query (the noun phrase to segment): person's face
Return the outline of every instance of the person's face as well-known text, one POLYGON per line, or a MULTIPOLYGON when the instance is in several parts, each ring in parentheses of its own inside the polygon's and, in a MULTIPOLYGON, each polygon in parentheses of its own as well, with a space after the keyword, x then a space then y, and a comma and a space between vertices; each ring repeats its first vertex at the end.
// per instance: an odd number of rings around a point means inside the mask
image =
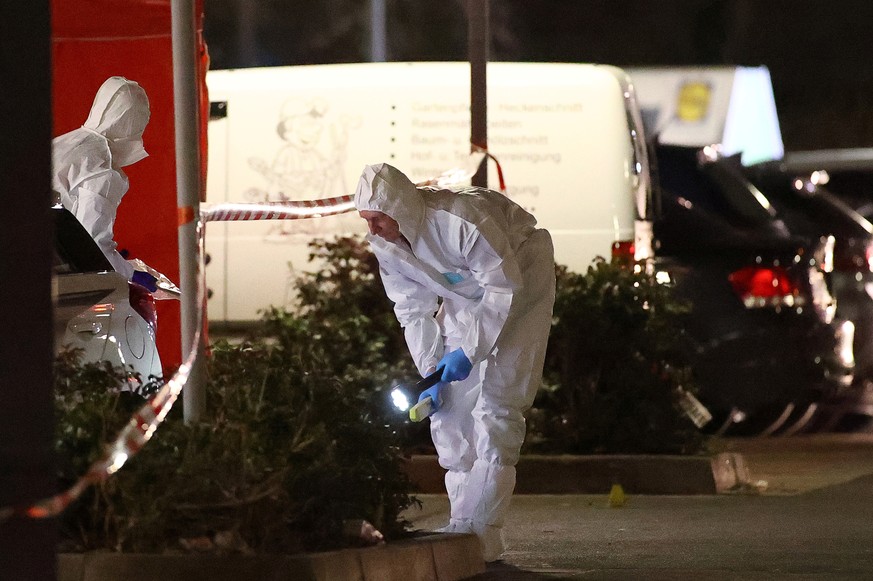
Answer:
POLYGON ((381 212, 370 210, 360 210, 359 215, 367 221, 369 232, 373 235, 381 237, 387 241, 392 242, 398 241, 401 237, 399 226, 397 222, 389 216, 381 212))

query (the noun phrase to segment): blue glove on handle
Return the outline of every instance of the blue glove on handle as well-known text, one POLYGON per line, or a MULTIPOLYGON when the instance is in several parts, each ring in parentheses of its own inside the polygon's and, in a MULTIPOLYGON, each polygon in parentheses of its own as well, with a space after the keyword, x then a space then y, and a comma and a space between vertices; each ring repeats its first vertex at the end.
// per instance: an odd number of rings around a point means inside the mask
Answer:
POLYGON ((155 292, 157 289, 157 278, 147 272, 141 271, 134 271, 131 281, 144 287, 151 292, 155 292))
POLYGON ((418 401, 420 402, 429 396, 432 401, 432 411, 437 412, 442 404, 441 391, 447 384, 444 382, 440 382, 421 392, 418 401))
POLYGON ((442 368, 443 372, 441 378, 445 382, 459 381, 467 378, 472 370, 472 363, 460 348, 445 354, 437 365, 437 369, 442 368))

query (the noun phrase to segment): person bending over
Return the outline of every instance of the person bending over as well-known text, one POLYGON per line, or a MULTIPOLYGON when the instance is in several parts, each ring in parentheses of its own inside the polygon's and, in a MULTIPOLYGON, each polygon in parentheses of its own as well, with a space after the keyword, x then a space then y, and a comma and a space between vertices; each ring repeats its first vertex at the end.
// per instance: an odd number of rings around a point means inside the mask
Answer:
POLYGON ((505 548, 501 531, 515 485, 517 464, 525 433, 524 412, 531 406, 540 385, 555 296, 554 252, 549 232, 536 227, 536 218, 500 193, 478 187, 453 190, 415 186, 402 172, 385 163, 366 166, 356 187, 355 204, 360 216, 368 222, 370 245, 379 262, 382 281, 403 331, 411 355, 422 377, 440 368, 442 381, 420 396, 431 396, 437 409, 431 417, 431 435, 442 467, 446 470, 445 483, 451 507, 450 520, 443 532, 473 532, 479 537, 486 562, 499 559, 505 548))

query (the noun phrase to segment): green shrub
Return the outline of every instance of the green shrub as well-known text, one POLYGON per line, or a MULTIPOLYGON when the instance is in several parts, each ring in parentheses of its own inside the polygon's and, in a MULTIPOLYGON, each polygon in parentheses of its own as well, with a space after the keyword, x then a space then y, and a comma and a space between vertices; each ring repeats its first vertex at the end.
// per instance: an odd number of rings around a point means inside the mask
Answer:
POLYGON ((395 429, 406 452, 433 450, 427 422, 411 423, 405 415, 397 412, 390 403, 389 390, 398 383, 416 382, 420 378, 409 354, 403 332, 393 312, 393 305, 386 295, 379 274, 378 261, 361 236, 347 236, 332 240, 316 239, 310 242, 310 260, 321 266, 317 271, 300 273, 295 282, 297 293, 297 307, 291 311, 272 307, 264 315, 266 334, 290 349, 299 338, 301 325, 307 326, 309 335, 319 340, 317 348, 325 349, 318 355, 337 377, 346 376, 363 382, 364 390, 358 396, 371 402, 371 409, 395 429))
POLYGON ((688 361, 691 347, 683 322, 690 306, 674 298, 671 287, 658 283, 654 275, 599 259, 583 274, 568 272, 565 267, 557 267, 557 294, 544 374, 544 384, 529 414, 529 435, 524 451, 577 454, 606 453, 693 453, 701 450, 702 438, 697 428, 678 407, 677 389, 695 393, 688 361))
MULTIPOLYGON (((389 539, 404 535, 405 524, 399 514, 413 502, 408 481, 402 470, 397 430, 386 419, 376 383, 389 374, 384 365, 370 376, 349 367, 348 374, 336 371, 334 352, 346 352, 346 346, 335 342, 333 326, 290 317, 273 323, 279 333, 268 341, 215 345, 209 358, 206 421, 188 426, 181 419, 181 402, 175 407, 150 442, 115 475, 93 487, 62 516, 66 550, 109 549, 123 551, 160 551, 181 549, 185 541, 206 540, 218 549, 289 553, 333 548, 348 544, 341 531, 345 520, 367 519, 389 539), (233 542, 218 543, 219 537, 233 542)), ((114 391, 112 368, 91 365, 66 367, 60 362, 57 375, 59 412, 57 448, 60 456, 73 459, 62 471, 62 481, 67 485, 80 476, 143 400, 114 391)))
MULTIPOLYGON (((641 272, 624 263, 610 263, 600 259, 583 274, 569 272, 564 266, 556 266, 558 284, 554 319, 544 374, 544 385, 529 415, 528 452, 581 454, 596 453, 695 453, 701 449, 704 440, 696 427, 677 406, 677 388, 696 394, 688 361, 692 346, 683 326, 691 306, 675 298, 671 287, 657 282, 653 274, 641 272)), ((378 276, 378 262, 359 236, 312 242, 312 257, 325 267, 298 280, 302 311, 355 338, 356 353, 368 353, 374 357, 373 363, 384 361, 396 376, 415 377, 403 336, 378 276)), ((429 434, 417 425, 403 427, 407 450, 429 449, 429 434)), ((281 313, 275 310, 270 314, 274 319, 281 313)))
MULTIPOLYGON (((635 271, 631 265, 598 260, 583 274, 572 273, 562 266, 556 267, 558 283, 554 320, 544 372, 544 385, 529 415, 529 436, 525 451, 551 453, 693 453, 700 450, 703 442, 700 432, 677 406, 677 388, 696 393, 688 363, 692 347, 683 327, 691 306, 675 298, 671 287, 656 282, 654 275, 635 271)), ((374 367, 380 359, 395 369, 408 370, 408 377, 415 377, 403 336, 379 279, 377 260, 358 236, 312 243, 312 257, 325 265, 321 271, 304 275, 298 282, 303 312, 355 337, 356 353, 372 354, 374 367)), ((406 425, 406 449, 427 448, 429 433, 406 425)))
MULTIPOLYGON (((299 274, 295 282, 298 304, 292 317, 316 319, 331 327, 344 330, 349 344, 367 355, 366 359, 360 359, 360 353, 348 353, 350 358, 345 361, 349 366, 358 367, 372 362, 371 355, 379 364, 399 365, 413 372, 403 333, 393 313, 393 306, 385 294, 379 275, 378 261, 361 236, 337 237, 332 241, 317 238, 310 243, 310 261, 322 266, 319 270, 299 274)), ((289 314, 273 308, 267 314, 268 323, 283 319, 289 314)))

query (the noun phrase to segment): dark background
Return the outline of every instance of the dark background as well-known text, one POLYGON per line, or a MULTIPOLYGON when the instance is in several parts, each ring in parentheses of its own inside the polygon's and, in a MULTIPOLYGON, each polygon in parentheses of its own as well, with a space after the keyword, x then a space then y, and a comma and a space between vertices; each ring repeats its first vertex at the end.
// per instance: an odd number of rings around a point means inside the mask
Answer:
MULTIPOLYGON (((491 60, 589 62, 628 66, 701 65, 766 65, 770 70, 785 144, 788 151, 873 146, 873 0, 490 0, 491 60)), ((368 61, 370 0, 206 0, 205 34, 214 69, 243 67, 368 61)), ((467 26, 464 0, 425 2, 418 0, 386 0, 388 60, 465 60, 467 56, 467 26)))

